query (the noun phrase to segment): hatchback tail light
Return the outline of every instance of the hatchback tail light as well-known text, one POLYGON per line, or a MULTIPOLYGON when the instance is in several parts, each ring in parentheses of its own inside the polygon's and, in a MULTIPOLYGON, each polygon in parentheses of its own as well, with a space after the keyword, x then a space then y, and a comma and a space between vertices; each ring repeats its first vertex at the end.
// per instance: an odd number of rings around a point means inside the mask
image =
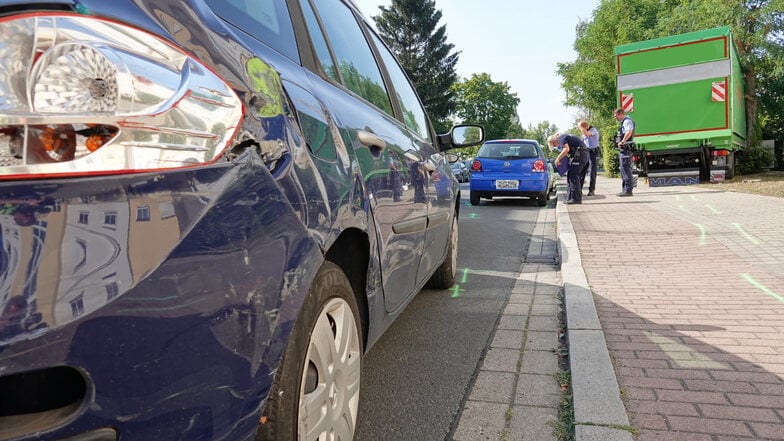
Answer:
POLYGON ((539 159, 534 162, 532 169, 532 172, 539 173, 543 173, 545 170, 545 164, 543 160, 539 159))
POLYGON ((3 67, 0 73, 0 179, 47 177, 59 175, 125 173, 165 169, 205 164, 216 160, 229 144, 243 117, 243 106, 234 91, 214 73, 192 57, 153 35, 122 24, 97 18, 71 14, 30 14, 2 19, 0 23, 0 63, 3 67))
POLYGON ((481 172, 482 170, 482 163, 478 160, 474 160, 471 167, 471 171, 477 172, 481 172))

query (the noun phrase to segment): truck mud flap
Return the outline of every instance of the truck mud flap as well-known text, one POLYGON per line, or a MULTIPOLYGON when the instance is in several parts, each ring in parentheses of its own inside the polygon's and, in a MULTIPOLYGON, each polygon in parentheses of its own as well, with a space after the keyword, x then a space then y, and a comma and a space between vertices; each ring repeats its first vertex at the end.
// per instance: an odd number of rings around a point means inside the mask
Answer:
POLYGON ((648 171, 648 183, 650 187, 678 186, 698 184, 700 183, 700 173, 698 169, 684 169, 686 170, 664 171, 648 171))
POLYGON ((710 182, 713 183, 720 183, 725 181, 726 177, 726 171, 723 167, 722 169, 714 169, 710 171, 710 182))

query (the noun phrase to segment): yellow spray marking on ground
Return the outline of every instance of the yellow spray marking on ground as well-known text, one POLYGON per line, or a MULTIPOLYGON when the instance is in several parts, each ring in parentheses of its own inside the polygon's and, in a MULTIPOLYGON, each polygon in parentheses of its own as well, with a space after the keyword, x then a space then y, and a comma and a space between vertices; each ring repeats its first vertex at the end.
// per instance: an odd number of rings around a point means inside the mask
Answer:
POLYGON ((462 278, 460 283, 466 283, 469 271, 469 269, 465 268, 464 270, 463 268, 463 273, 462 278))
POLYGON ((774 292, 763 285, 754 279, 749 273, 744 273, 740 275, 743 278, 753 286, 759 290, 772 297, 783 303, 784 303, 784 297, 774 292))
POLYGON ((699 242, 699 246, 701 246, 705 245, 706 240, 706 236, 707 236, 705 228, 700 224, 693 224, 698 228, 699 228, 701 232, 699 242))
POLYGON ((761 243, 758 239, 744 230, 743 229, 738 223, 733 223, 734 226, 740 231, 743 236, 753 244, 758 245, 761 243))
POLYGON ((706 204, 705 205, 706 207, 715 214, 721 214, 721 212, 710 205, 706 204))
POLYGON ((455 284, 453 288, 450 289, 453 291, 451 298, 455 298, 459 297, 460 293, 460 286, 459 284, 455 284))

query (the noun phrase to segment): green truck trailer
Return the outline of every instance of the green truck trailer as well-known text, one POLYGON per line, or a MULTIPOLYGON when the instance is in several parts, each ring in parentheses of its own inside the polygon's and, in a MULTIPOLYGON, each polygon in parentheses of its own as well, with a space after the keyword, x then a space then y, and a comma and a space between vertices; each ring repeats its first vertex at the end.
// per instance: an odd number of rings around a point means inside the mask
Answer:
POLYGON ((650 186, 685 185, 703 182, 720 182, 734 177, 737 153, 745 147, 746 125, 743 79, 729 26, 616 46, 615 51, 617 63, 617 102, 636 123, 634 140, 637 147, 635 166, 642 177, 647 177, 650 186))

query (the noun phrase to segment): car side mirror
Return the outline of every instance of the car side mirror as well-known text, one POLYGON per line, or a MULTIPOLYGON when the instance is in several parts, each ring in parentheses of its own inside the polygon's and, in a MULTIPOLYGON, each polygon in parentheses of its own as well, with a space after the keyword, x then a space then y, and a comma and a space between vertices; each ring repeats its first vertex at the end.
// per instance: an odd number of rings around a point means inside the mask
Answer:
POLYGON ((449 133, 438 135, 439 147, 441 151, 457 148, 468 147, 480 144, 485 141, 485 132, 483 127, 479 125, 467 124, 453 126, 449 133))

